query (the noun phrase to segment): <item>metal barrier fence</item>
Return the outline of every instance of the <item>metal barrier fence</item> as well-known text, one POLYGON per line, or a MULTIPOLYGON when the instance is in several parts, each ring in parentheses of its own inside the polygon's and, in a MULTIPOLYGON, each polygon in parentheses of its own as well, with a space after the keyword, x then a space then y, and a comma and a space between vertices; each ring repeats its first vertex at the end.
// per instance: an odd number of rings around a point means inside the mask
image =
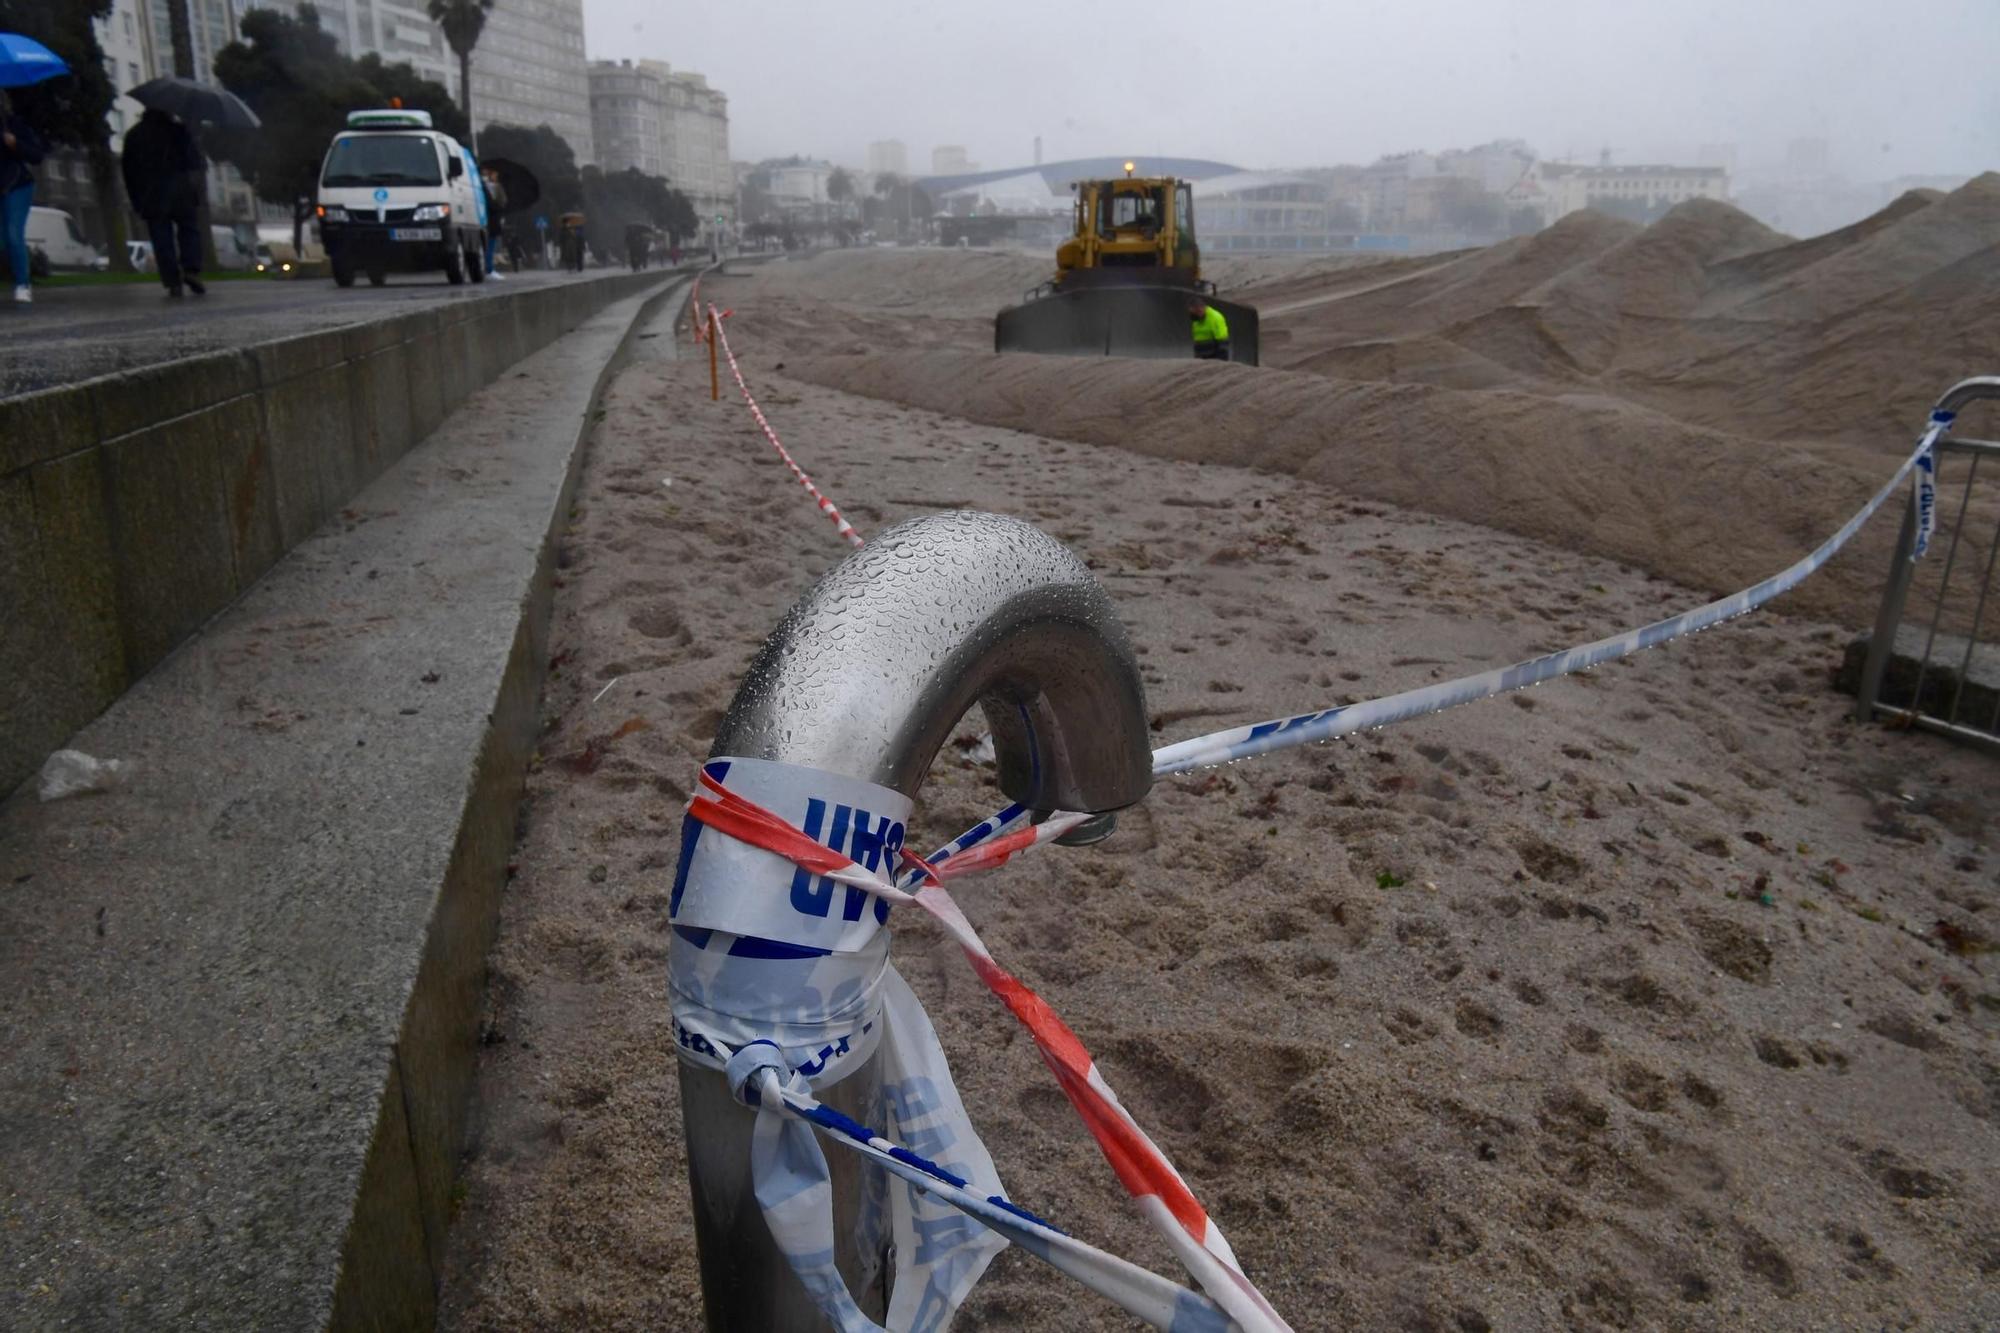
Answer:
MULTIPOLYGON (((2000 472, 2000 442, 1946 436, 1935 447, 1937 495, 1958 491, 1957 509, 1949 516, 1939 514, 1938 536, 1926 561, 1914 559, 1918 522, 1914 505, 1905 514, 1857 690, 1856 719, 1865 722, 1879 716, 2000 752, 2000 606, 1993 607, 1995 629, 1985 628, 2000 548, 2000 495, 1977 489, 1982 466, 1990 474, 2000 472), (1947 476, 1947 461, 1964 460, 1963 477, 1947 476), (1913 590, 1917 591, 1915 619, 1909 619, 1913 590)), ((1956 384, 1937 404, 1940 412, 1958 413, 1971 403, 2000 399, 2000 377, 1979 377, 1956 384)))

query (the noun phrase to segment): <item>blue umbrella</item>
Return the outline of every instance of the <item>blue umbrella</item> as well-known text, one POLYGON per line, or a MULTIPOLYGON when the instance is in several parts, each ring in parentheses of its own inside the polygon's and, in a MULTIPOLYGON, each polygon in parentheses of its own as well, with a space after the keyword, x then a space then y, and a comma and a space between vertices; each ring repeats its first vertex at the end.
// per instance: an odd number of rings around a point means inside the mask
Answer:
POLYGON ((69 67, 61 58, 37 41, 18 34, 0 32, 0 88, 24 87, 70 73, 69 67))

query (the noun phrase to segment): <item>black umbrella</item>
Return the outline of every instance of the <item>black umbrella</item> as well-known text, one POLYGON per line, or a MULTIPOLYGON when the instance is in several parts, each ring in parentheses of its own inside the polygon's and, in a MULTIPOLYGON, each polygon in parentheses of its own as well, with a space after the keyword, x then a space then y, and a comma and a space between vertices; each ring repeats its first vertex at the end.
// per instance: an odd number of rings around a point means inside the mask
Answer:
POLYGON ((480 161, 481 171, 492 170, 497 174, 501 188, 505 193, 505 213, 510 214, 521 212, 532 206, 540 198, 540 185, 534 174, 519 163, 503 158, 485 158, 480 161))
POLYGON ((132 89, 128 95, 145 107, 170 113, 190 123, 201 122, 232 130, 254 130, 262 127, 259 118, 241 99, 224 90, 176 76, 168 76, 153 79, 132 89))

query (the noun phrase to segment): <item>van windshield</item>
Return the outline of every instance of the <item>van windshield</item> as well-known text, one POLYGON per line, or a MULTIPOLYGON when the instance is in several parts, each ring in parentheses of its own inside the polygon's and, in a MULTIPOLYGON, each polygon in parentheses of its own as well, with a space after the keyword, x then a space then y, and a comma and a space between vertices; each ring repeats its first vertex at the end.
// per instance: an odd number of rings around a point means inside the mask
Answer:
POLYGON ((345 187, 396 184, 436 185, 443 183, 438 158, 431 139, 419 135, 369 134, 346 135, 337 139, 326 160, 321 185, 329 187, 345 187))

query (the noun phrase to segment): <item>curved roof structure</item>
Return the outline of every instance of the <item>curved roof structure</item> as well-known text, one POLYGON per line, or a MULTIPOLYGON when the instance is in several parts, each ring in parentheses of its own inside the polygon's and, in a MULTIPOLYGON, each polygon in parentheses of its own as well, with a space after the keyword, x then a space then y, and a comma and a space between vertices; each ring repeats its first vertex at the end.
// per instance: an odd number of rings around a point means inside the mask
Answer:
POLYGON ((1028 165, 956 175, 915 177, 916 184, 933 195, 1010 179, 1035 172, 1041 175, 1052 193, 1066 193, 1070 183, 1077 180, 1122 176, 1126 160, 1136 163, 1137 174, 1175 176, 1193 180, 1240 172, 1241 168, 1215 161, 1140 154, 1129 157, 1102 157, 1075 159, 1035 166, 1028 165))

